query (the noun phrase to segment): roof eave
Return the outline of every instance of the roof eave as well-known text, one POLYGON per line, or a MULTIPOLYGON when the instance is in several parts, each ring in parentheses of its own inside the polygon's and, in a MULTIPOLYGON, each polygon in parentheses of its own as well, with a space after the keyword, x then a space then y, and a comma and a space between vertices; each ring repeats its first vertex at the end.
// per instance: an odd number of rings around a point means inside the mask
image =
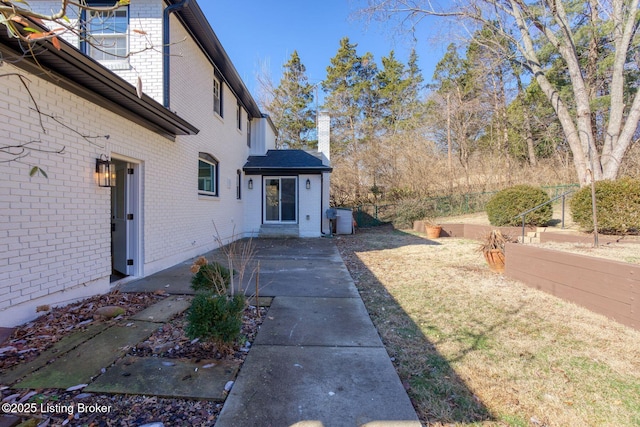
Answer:
POLYGON ((0 49, 4 55, 14 55, 16 59, 12 64, 57 85, 91 102, 106 108, 144 127, 169 138, 174 138, 179 135, 192 135, 200 132, 197 128, 145 94, 139 97, 134 86, 63 40, 59 40, 61 49, 57 49, 50 41, 39 41, 38 45, 40 49, 37 54, 37 61, 28 53, 24 53, 17 39, 9 37, 3 25, 0 25, 0 49))
MULTIPOLYGON (((176 14, 183 22, 186 28, 210 59, 223 75, 227 82, 242 104, 251 116, 257 118, 262 117, 259 107, 247 88, 211 26, 198 4, 195 0, 190 0, 187 6, 177 11, 176 14)), ((166 0, 170 4, 174 4, 179 3, 183 0, 166 0)))
POLYGON ((292 175, 303 174, 319 174, 325 172, 332 172, 332 168, 327 166, 319 167, 258 167, 244 166, 243 171, 248 175, 277 175, 288 174, 292 175))

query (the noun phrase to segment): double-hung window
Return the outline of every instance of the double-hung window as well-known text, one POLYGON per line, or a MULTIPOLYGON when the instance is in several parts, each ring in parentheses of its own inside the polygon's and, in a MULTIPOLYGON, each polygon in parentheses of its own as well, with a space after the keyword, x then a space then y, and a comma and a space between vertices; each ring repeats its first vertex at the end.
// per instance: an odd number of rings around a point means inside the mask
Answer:
POLYGON ((246 127, 247 131, 246 130, 247 138, 247 145, 250 149, 251 147, 251 118, 249 117, 247 121, 246 127))
POLYGON ((216 76, 213 81, 213 106, 214 112, 218 114, 221 118, 223 116, 222 109, 222 89, 221 80, 216 76))
POLYGON ((209 196, 218 196, 218 163, 216 159, 208 153, 199 153, 198 166, 198 194, 209 196))
POLYGON ((113 3, 101 2, 88 2, 90 8, 84 11, 85 35, 83 43, 83 51, 89 56, 99 61, 113 64, 127 62, 127 57, 129 53, 129 6, 123 6, 114 10, 110 10, 113 3))

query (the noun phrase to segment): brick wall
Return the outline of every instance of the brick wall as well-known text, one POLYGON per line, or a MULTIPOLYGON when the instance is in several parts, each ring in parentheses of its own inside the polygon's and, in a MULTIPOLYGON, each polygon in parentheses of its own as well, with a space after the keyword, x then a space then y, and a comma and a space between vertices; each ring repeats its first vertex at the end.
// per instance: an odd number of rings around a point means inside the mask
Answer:
POLYGON ((298 180, 299 202, 299 231, 300 237, 320 237, 321 215, 321 182, 320 175, 300 175, 298 180), (310 189, 306 189, 306 182, 308 178, 310 182, 310 189))
MULTIPOLYGON (((137 84, 138 76, 142 79, 143 92, 159 102, 163 103, 162 60, 162 17, 164 5, 163 0, 136 0, 130 2, 129 11, 130 28, 129 33, 129 50, 136 53, 121 61, 116 65, 108 65, 110 69, 133 85, 137 84)), ((35 0, 29 2, 31 9, 37 12, 48 15, 59 11, 61 2, 57 1, 45 0, 35 0)), ((71 24, 75 25, 80 17, 76 6, 68 6, 67 15, 71 24)), ((79 37, 70 32, 61 35, 64 40, 79 48, 80 42, 79 37)), ((58 24, 49 24, 49 28, 59 28, 58 24)), ((174 50, 179 50, 179 41, 177 41, 174 50)))
MULTIPOLYGON (((245 204, 255 200, 261 184, 255 181, 254 194, 247 190, 245 176, 241 200, 236 199, 236 173, 246 161, 248 150, 246 143, 246 112, 243 111, 243 128, 237 130, 235 113, 236 98, 227 86, 223 85, 224 112, 222 118, 213 113, 212 96, 213 67, 176 19, 172 17, 172 76, 171 109, 201 130, 197 135, 177 137, 175 141, 160 136, 36 77, 30 76, 30 88, 42 110, 62 120, 69 128, 60 125, 49 119, 45 120, 46 134, 39 127, 39 117, 34 111, 28 94, 15 78, 0 78, 0 89, 5 95, 0 102, 0 139, 7 141, 24 142, 42 140, 38 146, 48 151, 65 147, 64 154, 34 152, 19 162, 0 163, 0 212, 5 220, 0 225, 0 326, 17 324, 35 316, 35 306, 45 304, 56 304, 107 291, 111 272, 110 189, 98 187, 95 181, 95 160, 102 154, 135 163, 140 174, 141 231, 139 245, 142 257, 140 275, 147 275, 217 247, 215 225, 218 235, 225 243, 252 230, 245 223, 245 204), (198 152, 208 152, 219 161, 219 197, 199 197, 197 189, 198 152), (39 165, 47 171, 48 179, 41 176, 29 177, 30 165, 39 165), (81 135, 110 137, 86 140, 81 135)), ((132 22, 158 9, 162 1, 140 0, 131 3, 132 22)), ((143 59, 131 71, 156 74, 162 63, 150 52, 149 68, 143 68, 143 59)), ((142 75, 146 90, 161 95, 149 82, 159 80, 152 76, 142 75)), ((154 21, 140 21, 146 32, 160 24, 160 17, 154 21)), ((14 69, 7 63, 5 73, 14 69)))

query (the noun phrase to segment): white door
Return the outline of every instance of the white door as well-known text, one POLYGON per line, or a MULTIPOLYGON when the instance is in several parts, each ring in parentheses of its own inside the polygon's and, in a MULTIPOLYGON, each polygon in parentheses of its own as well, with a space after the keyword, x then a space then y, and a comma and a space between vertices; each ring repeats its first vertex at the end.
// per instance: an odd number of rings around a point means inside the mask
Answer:
POLYGON ((130 224, 132 218, 130 202, 131 181, 129 172, 131 166, 126 162, 113 159, 116 169, 116 186, 111 189, 111 235, 112 266, 113 270, 124 275, 131 275, 132 259, 129 248, 130 248, 129 240, 131 235, 130 224))
POLYGON ((264 179, 264 186, 265 190, 264 195, 264 219, 265 223, 297 223, 297 177, 268 177, 264 179))

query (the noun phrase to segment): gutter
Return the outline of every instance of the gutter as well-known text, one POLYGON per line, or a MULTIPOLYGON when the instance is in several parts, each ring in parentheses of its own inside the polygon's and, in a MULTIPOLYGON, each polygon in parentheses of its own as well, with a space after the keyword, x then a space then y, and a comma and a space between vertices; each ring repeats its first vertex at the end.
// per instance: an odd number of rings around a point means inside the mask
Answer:
POLYGON ((178 3, 172 4, 166 7, 163 12, 163 104, 165 108, 170 108, 170 29, 169 22, 170 14, 178 11, 188 6, 189 0, 183 0, 178 3))

